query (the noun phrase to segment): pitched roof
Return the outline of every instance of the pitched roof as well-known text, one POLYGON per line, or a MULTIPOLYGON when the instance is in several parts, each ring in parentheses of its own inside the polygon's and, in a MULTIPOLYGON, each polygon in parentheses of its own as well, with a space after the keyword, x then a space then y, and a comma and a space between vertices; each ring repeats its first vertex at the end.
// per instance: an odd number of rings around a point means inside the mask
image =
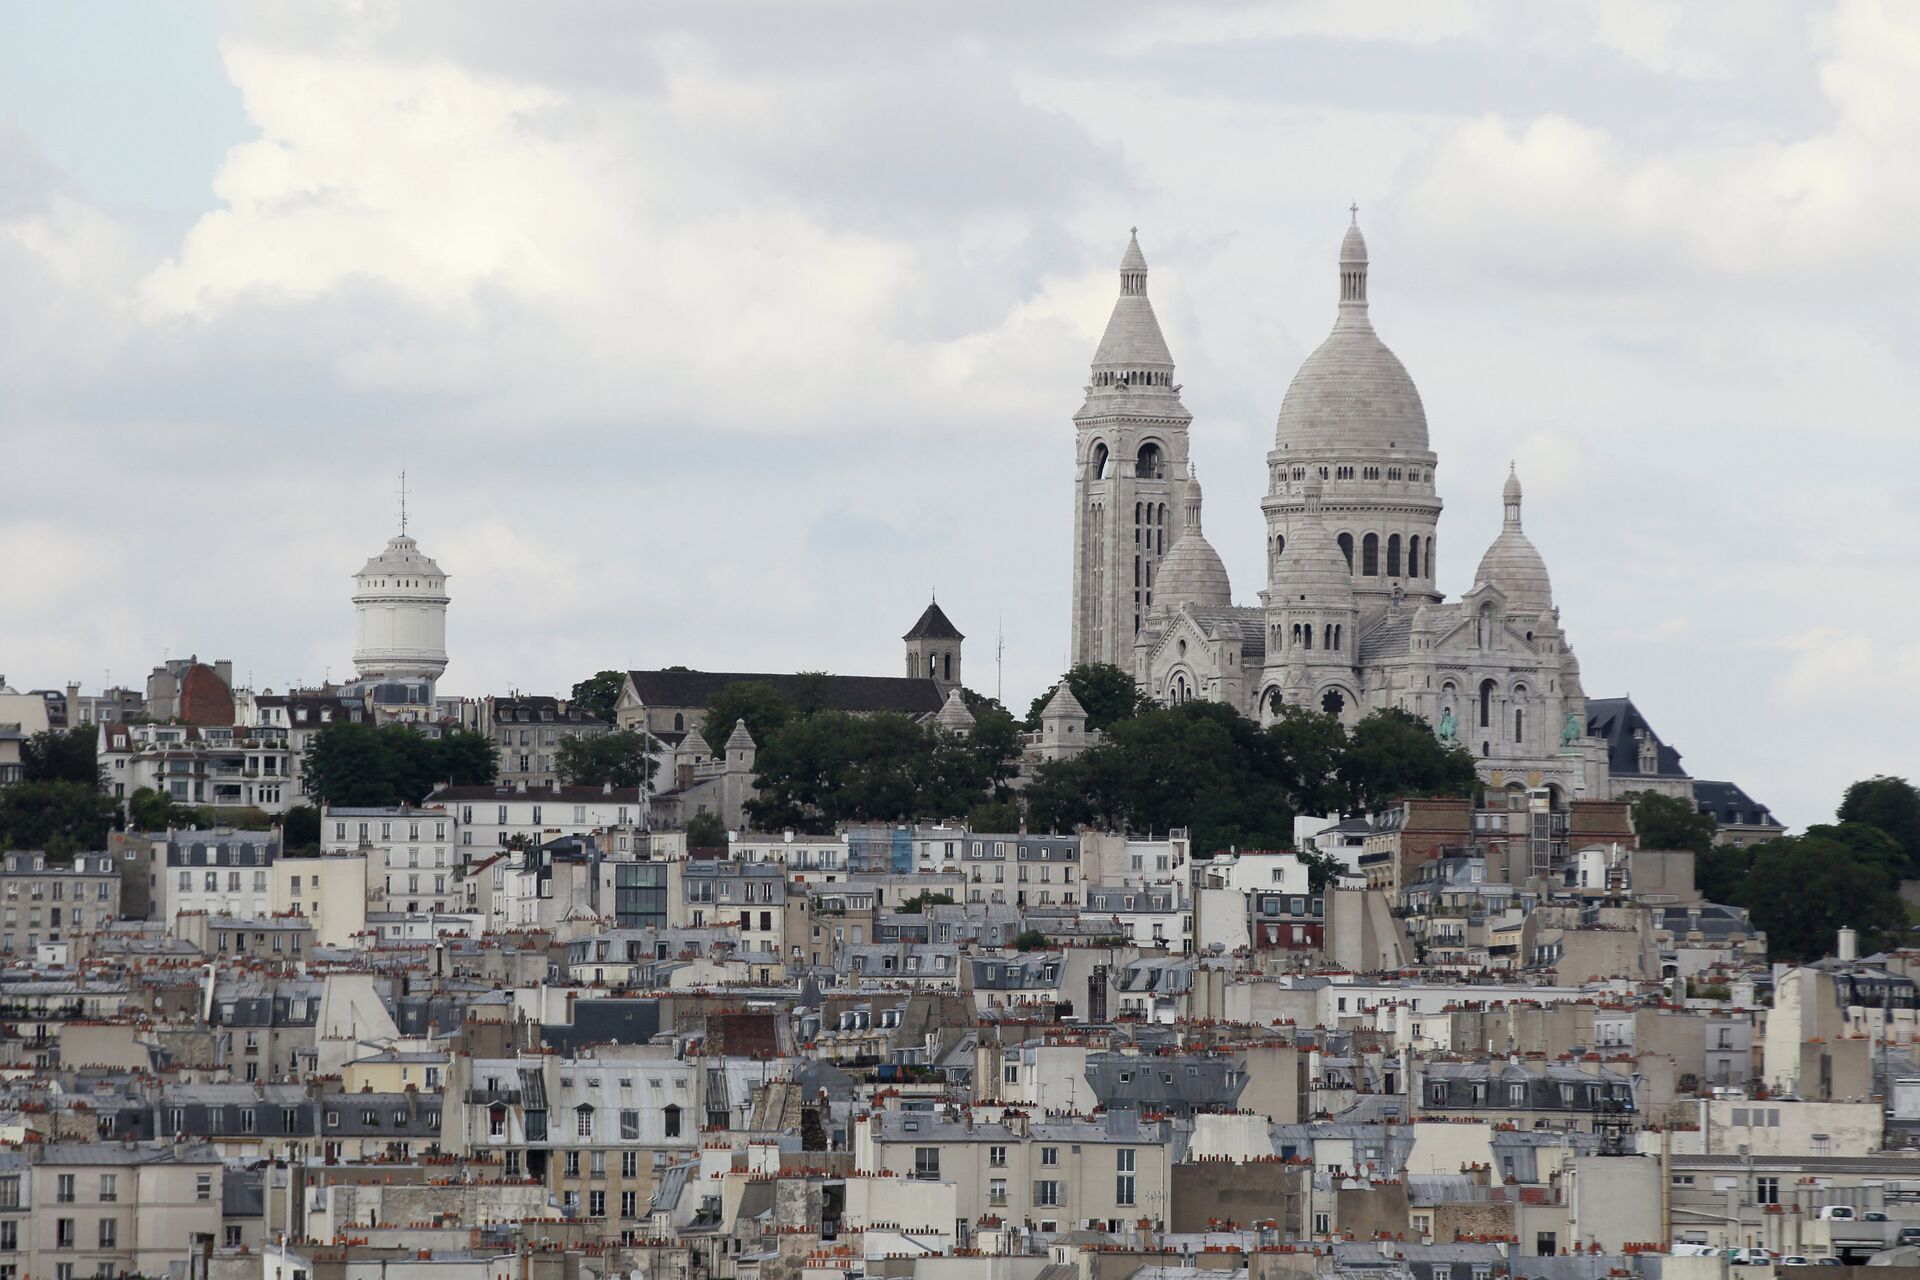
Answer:
POLYGON ((916 716, 938 712, 945 699, 939 684, 930 678, 769 673, 629 670, 626 675, 643 703, 652 706, 706 707, 728 686, 747 682, 764 683, 793 702, 850 712, 892 711, 916 716))
POLYGON ((1640 775, 1635 732, 1643 731, 1652 737, 1657 745, 1657 776, 1686 777, 1678 752, 1661 741, 1630 698, 1591 698, 1587 700, 1588 735, 1605 740, 1608 750, 1609 772, 1614 775, 1640 775))
POLYGON ((1696 780, 1692 787, 1694 799, 1700 812, 1710 815, 1720 826, 1757 825, 1780 825, 1765 806, 1754 800, 1740 787, 1732 782, 1696 780))
POLYGON ((902 638, 908 640, 924 638, 961 640, 965 639, 935 602, 931 602, 916 623, 902 638))

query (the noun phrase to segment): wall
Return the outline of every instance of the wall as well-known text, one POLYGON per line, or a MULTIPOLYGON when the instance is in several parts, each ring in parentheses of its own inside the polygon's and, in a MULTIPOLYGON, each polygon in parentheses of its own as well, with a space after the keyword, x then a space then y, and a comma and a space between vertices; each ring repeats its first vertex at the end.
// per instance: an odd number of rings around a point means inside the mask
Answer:
POLYGON ((1231 1221, 1244 1228, 1264 1219, 1276 1219, 1289 1234, 1301 1228, 1302 1180, 1309 1167, 1268 1159, 1249 1164, 1218 1160, 1176 1165, 1171 1169, 1170 1205, 1167 1228, 1174 1232, 1205 1231, 1213 1220, 1231 1221))

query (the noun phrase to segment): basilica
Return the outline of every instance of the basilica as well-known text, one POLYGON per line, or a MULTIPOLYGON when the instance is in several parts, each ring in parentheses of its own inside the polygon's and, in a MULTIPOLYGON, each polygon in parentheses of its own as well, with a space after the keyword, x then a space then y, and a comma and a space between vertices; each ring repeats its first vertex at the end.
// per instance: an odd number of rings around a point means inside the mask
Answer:
POLYGON ((1522 482, 1511 470, 1505 482, 1503 528, 1481 558, 1470 590, 1451 602, 1438 590, 1438 464, 1420 396, 1405 367, 1375 332, 1369 312, 1367 247, 1355 216, 1341 243, 1337 263, 1338 304, 1331 332, 1297 371, 1283 399, 1267 465, 1265 579, 1256 604, 1236 604, 1225 565, 1203 534, 1201 492, 1172 356, 1148 298, 1146 260, 1135 237, 1121 258, 1119 297, 1099 345, 1076 426, 1072 647, 1074 662, 1122 665, 1159 701, 1220 700, 1265 723, 1296 706, 1332 713, 1349 725, 1376 708, 1399 707, 1425 718, 1442 738, 1465 745, 1492 786, 1550 791, 1560 800, 1611 795, 1608 743, 1592 734, 1577 661, 1560 623, 1545 562, 1522 528, 1522 482))

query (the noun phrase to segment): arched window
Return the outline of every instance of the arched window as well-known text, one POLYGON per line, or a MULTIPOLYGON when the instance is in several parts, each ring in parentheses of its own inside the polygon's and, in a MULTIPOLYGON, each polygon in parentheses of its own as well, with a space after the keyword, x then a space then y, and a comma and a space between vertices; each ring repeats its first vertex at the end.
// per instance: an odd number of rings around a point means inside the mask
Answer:
POLYGON ((1479 688, 1479 723, 1481 727, 1489 727, 1491 723, 1491 705, 1496 683, 1491 678, 1482 682, 1479 688))
POLYGON ((1294 623, 1291 628, 1290 639, 1292 647, 1297 647, 1300 645, 1301 627, 1299 623, 1294 623))
POLYGON ((1354 565, 1354 546, 1351 534, 1342 532, 1338 537, 1337 541, 1345 559, 1351 575, 1354 565))
POLYGON ((1103 442, 1095 446, 1092 459, 1092 465, 1093 479, 1106 479, 1109 460, 1109 450, 1103 442))
POLYGON ((1420 538, 1416 536, 1408 538, 1408 564, 1407 577, 1416 579, 1420 577, 1420 538))
POLYGON ((1514 714, 1514 742, 1519 743, 1524 743, 1525 717, 1525 712, 1523 708, 1516 708, 1514 714))
POLYGON ((664 1137, 675 1138, 681 1136, 681 1128, 682 1108, 677 1104, 670 1104, 663 1109, 664 1137))
POLYGON ((1337 624, 1334 628, 1334 649, 1338 651, 1343 649, 1343 624, 1337 624))
POLYGON ((1387 576, 1396 578, 1401 576, 1401 561, 1402 539, 1399 534, 1393 534, 1388 538, 1387 553, 1387 576))
POLYGON ((684 731, 685 727, 685 718, 683 713, 676 713, 674 717, 674 727, 675 731, 684 731))
POLYGON ((953 678, 953 655, 949 652, 943 655, 944 679, 950 682, 953 678))
POLYGON ((1379 576, 1379 539, 1377 534, 1369 533, 1364 536, 1362 547, 1362 576, 1379 576))
POLYGON ((1323 648, 1329 650, 1334 649, 1333 638, 1333 631, 1334 629, 1332 624, 1326 624, 1323 631, 1323 648))
POLYGON ((1156 443, 1149 442, 1142 445, 1137 456, 1136 477, 1143 479, 1160 479, 1162 473, 1160 448, 1156 443))
POLYGON ((1435 572, 1435 560, 1434 539, 1429 536, 1426 540, 1425 569, 1425 576, 1429 579, 1433 579, 1435 572))

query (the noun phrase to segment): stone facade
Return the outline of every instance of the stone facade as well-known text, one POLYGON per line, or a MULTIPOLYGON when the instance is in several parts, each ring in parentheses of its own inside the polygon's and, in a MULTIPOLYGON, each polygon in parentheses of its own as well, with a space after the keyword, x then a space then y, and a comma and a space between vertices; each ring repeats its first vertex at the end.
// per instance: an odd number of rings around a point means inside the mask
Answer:
POLYGON ((1605 749, 1590 737, 1578 663, 1560 625, 1544 561, 1522 529, 1520 479, 1506 480, 1503 529, 1482 558, 1471 589, 1450 603, 1437 588, 1438 466, 1419 393, 1403 365, 1374 332, 1369 313, 1367 247, 1356 224, 1348 229, 1338 254, 1338 312, 1331 334, 1300 367, 1284 398, 1267 467, 1265 583, 1257 604, 1235 606, 1224 566, 1201 530, 1201 492, 1189 458, 1189 425, 1169 351, 1146 296, 1146 262, 1135 239, 1121 261, 1121 294, 1096 355, 1076 429, 1073 660, 1127 666, 1150 695, 1169 704, 1196 699, 1225 702, 1266 723, 1291 706, 1329 712, 1351 725, 1373 710, 1396 707, 1426 718, 1442 737, 1466 745, 1493 787, 1550 790, 1556 801, 1611 794, 1605 749))

